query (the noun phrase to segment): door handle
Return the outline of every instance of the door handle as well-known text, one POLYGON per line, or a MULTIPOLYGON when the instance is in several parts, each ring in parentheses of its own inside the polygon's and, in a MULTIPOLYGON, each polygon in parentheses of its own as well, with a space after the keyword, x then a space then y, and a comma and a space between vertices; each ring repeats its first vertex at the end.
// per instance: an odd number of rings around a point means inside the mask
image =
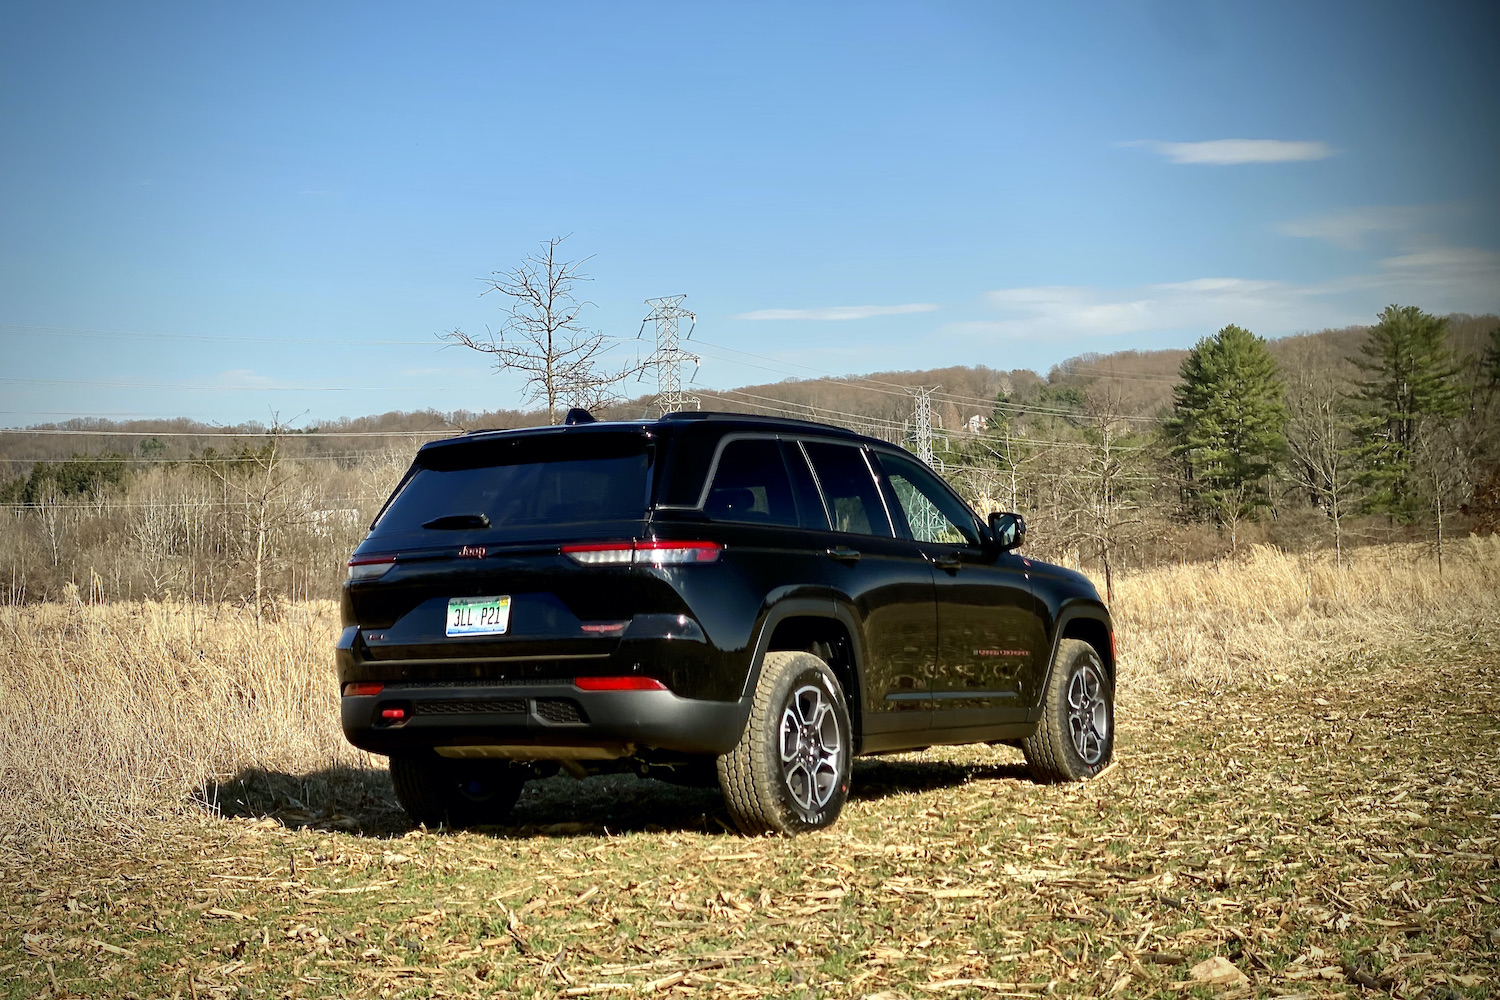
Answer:
POLYGON ((959 553, 954 552, 950 552, 934 556, 932 562, 939 568, 950 571, 955 571, 962 567, 962 559, 959 553))
POLYGON ((851 565, 858 562, 861 557, 861 552, 845 546, 839 546, 827 550, 827 554, 835 560, 851 565))

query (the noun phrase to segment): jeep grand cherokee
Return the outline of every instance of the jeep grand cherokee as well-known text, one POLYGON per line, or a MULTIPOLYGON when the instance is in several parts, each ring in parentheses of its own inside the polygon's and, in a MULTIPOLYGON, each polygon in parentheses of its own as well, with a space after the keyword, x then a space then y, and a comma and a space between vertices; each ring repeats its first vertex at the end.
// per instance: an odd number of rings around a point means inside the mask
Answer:
POLYGON ((349 562, 337 655, 344 732, 360 748, 388 756, 396 795, 416 823, 457 825, 503 819, 529 777, 626 771, 684 782, 718 782, 735 823, 746 833, 803 831, 832 824, 847 798, 853 756, 972 742, 1018 742, 1039 781, 1077 780, 1097 774, 1112 758, 1114 657, 1111 618, 1092 585, 1080 574, 1022 556, 1024 521, 1009 512, 981 520, 937 474, 901 448, 828 425, 721 413, 674 413, 656 421, 598 422, 576 410, 567 426, 477 432, 425 444, 349 562))

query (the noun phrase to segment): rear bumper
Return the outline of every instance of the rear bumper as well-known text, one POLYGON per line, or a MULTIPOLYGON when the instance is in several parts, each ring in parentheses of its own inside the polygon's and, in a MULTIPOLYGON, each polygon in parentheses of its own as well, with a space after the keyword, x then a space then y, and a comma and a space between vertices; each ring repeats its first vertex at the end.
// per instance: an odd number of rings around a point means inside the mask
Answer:
POLYGON ((489 684, 482 681, 437 683, 432 682, 387 683, 383 691, 374 696, 346 696, 341 699, 341 720, 346 739, 359 748, 384 755, 437 748, 492 747, 536 747, 538 760, 558 756, 558 748, 600 748, 610 755, 633 752, 636 747, 720 756, 737 744, 749 714, 749 701, 715 701, 683 698, 669 691, 583 691, 571 683, 489 684), (392 724, 381 717, 386 708, 403 708, 405 718, 392 724))

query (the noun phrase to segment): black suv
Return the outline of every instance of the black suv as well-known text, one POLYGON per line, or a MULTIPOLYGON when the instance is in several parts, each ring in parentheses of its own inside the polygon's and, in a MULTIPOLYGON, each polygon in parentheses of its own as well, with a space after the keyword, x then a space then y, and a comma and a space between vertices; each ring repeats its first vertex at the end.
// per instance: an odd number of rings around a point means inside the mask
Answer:
POLYGON ((567 426, 473 433, 426 444, 349 561, 337 655, 344 732, 353 745, 388 756, 396 795, 416 823, 496 822, 514 805, 524 781, 564 769, 576 775, 625 770, 684 783, 719 783, 734 821, 747 833, 805 831, 833 823, 847 797, 852 757, 967 742, 1018 743, 1040 781, 1080 780, 1101 771, 1112 755, 1114 656, 1111 620, 1095 589, 1081 574, 1019 556, 1025 522, 1013 513, 982 520, 927 466, 899 447, 827 425, 722 413, 678 412, 656 421, 598 422, 575 410, 567 426))

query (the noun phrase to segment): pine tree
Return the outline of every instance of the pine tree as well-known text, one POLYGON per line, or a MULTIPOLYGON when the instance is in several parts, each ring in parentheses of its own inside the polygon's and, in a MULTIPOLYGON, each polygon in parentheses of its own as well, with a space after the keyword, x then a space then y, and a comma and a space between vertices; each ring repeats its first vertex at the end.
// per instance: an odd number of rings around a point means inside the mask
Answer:
POLYGON ((1277 365, 1263 339, 1234 324, 1199 342, 1180 365, 1181 383, 1175 389, 1174 413, 1165 426, 1173 454, 1181 464, 1184 496, 1193 514, 1209 517, 1230 529, 1232 546, 1237 540, 1237 524, 1271 502, 1267 481, 1286 453, 1284 388, 1277 365))
POLYGON ((1350 360, 1370 377, 1360 382, 1356 399, 1362 414, 1356 426, 1357 450, 1361 482, 1368 490, 1366 509, 1408 524, 1420 517, 1426 505, 1420 489, 1416 449, 1425 426, 1457 415, 1463 407, 1456 357, 1446 344, 1447 320, 1426 313, 1416 307, 1387 306, 1360 352, 1364 357, 1350 360))
POLYGON ((1480 384, 1490 388, 1500 387, 1500 326, 1490 331, 1491 344, 1481 360, 1480 377, 1480 384))

